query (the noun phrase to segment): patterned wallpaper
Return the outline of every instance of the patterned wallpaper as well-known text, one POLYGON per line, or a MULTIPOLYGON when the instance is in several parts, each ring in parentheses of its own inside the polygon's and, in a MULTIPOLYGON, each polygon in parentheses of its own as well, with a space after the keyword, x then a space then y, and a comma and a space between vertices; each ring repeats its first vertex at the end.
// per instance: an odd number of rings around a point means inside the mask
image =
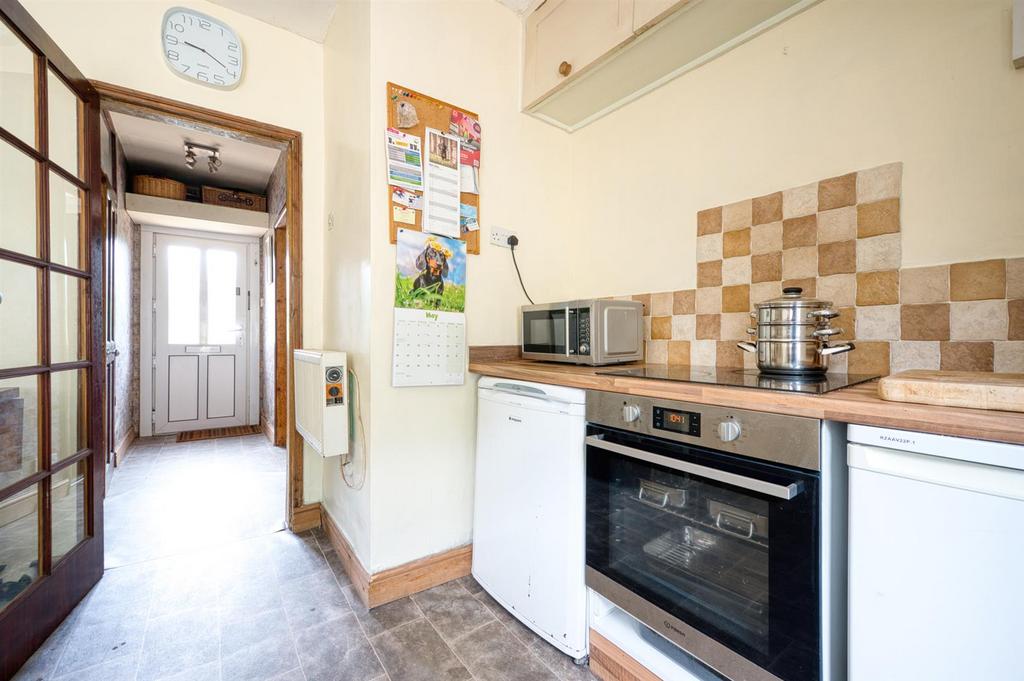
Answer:
POLYGON ((114 269, 115 301, 114 325, 116 342, 120 352, 115 365, 115 382, 116 398, 114 430, 116 447, 131 430, 138 433, 139 415, 139 322, 138 318, 139 302, 139 254, 140 242, 138 228, 129 216, 125 208, 126 184, 127 177, 125 155, 119 142, 114 150, 116 166, 116 205, 114 269))
POLYGON ((832 323, 845 330, 837 339, 857 341, 854 352, 831 357, 830 370, 884 375, 909 368, 1024 372, 1024 258, 970 262, 911 269, 901 268, 901 163, 893 163, 702 211, 697 214, 697 289, 631 296, 644 303, 647 362, 756 368, 755 356, 737 349, 735 342, 746 339, 753 304, 780 295, 784 286, 801 286, 806 294, 831 301, 842 315, 832 323))

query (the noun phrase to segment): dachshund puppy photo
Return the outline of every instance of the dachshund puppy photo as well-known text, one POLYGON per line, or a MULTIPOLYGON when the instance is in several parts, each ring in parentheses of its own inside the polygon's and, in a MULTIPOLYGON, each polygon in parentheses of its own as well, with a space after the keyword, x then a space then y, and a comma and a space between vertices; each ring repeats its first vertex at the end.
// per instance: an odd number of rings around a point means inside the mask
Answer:
POLYGON ((422 252, 416 257, 416 266, 420 273, 413 282, 413 291, 421 289, 431 289, 438 295, 442 295, 444 291, 444 279, 449 273, 448 260, 451 256, 451 251, 433 238, 429 238, 422 252))

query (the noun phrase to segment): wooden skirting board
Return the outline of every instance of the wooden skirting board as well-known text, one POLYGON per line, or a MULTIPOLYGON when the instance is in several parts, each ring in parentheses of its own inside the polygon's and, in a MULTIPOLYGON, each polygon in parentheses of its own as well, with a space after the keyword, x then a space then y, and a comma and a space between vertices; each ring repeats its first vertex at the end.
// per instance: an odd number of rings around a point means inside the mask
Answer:
POLYGON ((115 446, 114 456, 115 462, 115 467, 122 464, 129 448, 133 442, 137 439, 137 434, 135 428, 133 426, 115 446))
POLYGON ((329 540, 339 557, 363 604, 369 608, 376 607, 470 574, 472 557, 472 545, 467 545, 416 560, 378 573, 370 574, 361 563, 351 546, 329 514, 323 511, 323 525, 329 540))
POLYGON ((311 504, 307 504, 291 510, 289 522, 289 529, 295 533, 306 531, 320 526, 322 513, 321 504, 319 502, 311 504))
POLYGON ((614 644, 593 629, 589 631, 589 664, 590 670, 600 681, 661 681, 659 677, 648 670, 614 644))

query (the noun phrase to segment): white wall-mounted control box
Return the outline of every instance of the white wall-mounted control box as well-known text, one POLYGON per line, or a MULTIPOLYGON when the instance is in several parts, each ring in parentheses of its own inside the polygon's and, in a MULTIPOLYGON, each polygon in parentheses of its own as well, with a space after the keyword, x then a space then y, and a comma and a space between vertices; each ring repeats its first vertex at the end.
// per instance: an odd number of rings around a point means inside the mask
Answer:
POLYGON ((325 458, 349 453, 349 420, 347 380, 347 357, 345 352, 311 349, 294 350, 294 382, 295 394, 294 404, 297 430, 311 447, 325 458))

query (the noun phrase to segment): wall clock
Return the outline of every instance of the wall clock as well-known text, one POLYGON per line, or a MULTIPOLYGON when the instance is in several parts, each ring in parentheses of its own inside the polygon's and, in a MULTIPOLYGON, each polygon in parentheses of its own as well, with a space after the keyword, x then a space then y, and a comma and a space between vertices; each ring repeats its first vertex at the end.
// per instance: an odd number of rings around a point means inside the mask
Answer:
POLYGON ((166 63, 176 74, 204 85, 224 89, 231 89, 239 85, 244 69, 244 59, 241 41, 233 29, 217 19, 184 7, 173 7, 165 13, 161 28, 162 49, 166 63))

